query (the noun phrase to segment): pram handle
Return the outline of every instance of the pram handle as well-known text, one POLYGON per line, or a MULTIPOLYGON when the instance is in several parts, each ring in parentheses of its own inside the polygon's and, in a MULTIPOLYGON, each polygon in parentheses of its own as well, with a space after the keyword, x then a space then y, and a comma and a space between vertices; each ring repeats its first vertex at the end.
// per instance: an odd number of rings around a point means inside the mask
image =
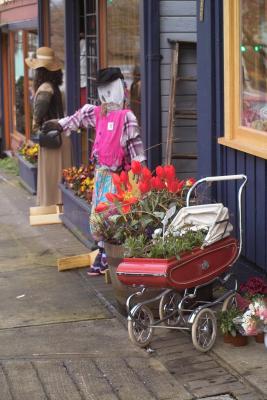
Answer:
POLYGON ((186 201, 186 206, 189 207, 190 203, 190 197, 193 191, 196 187, 202 183, 209 183, 222 181, 239 180, 245 180, 240 185, 238 192, 238 211, 239 233, 239 251, 237 256, 234 262, 233 263, 239 258, 242 248, 242 205, 241 201, 243 189, 247 181, 247 176, 243 174, 238 174, 236 175, 230 175, 222 176, 208 177, 200 179, 194 183, 192 187, 189 190, 187 194, 186 201))
POLYGON ((236 180, 247 179, 247 177, 245 175, 241 174, 237 175, 229 175, 225 176, 207 177, 203 179, 207 182, 219 181, 236 180))
POLYGON ((188 207, 190 204, 190 198, 193 191, 196 187, 202 183, 209 182, 229 181, 230 180, 239 180, 243 179, 245 181, 244 182, 240 187, 242 193, 243 186, 245 185, 245 184, 247 180, 247 176, 243 174, 240 174, 236 175, 232 175, 220 176, 208 177, 202 178, 195 182, 193 186, 190 189, 187 194, 186 201, 186 206, 188 207))

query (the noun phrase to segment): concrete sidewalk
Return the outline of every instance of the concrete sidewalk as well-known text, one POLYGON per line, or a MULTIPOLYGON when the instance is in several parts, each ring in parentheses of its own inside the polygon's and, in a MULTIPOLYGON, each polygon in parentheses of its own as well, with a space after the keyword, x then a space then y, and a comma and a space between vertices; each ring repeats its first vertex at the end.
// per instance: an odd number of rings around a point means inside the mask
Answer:
POLYGON ((267 399, 267 380, 266 351, 263 345, 250 341, 249 346, 239 349, 224 344, 219 337, 213 351, 208 354, 201 354, 194 349, 189 335, 172 331, 156 333, 151 345, 154 352, 150 354, 143 350, 135 348, 128 339, 125 318, 117 312, 111 284, 106 286, 103 277, 87 277, 85 269, 57 272, 56 259, 64 256, 84 253, 88 251, 67 229, 60 225, 54 225, 34 227, 29 226, 28 210, 34 203, 34 198, 21 188, 17 178, 7 176, 0 171, 0 300, 1 304, 0 325, 0 400, 79 399, 101 400, 192 399, 229 400, 233 399, 244 400, 267 399))

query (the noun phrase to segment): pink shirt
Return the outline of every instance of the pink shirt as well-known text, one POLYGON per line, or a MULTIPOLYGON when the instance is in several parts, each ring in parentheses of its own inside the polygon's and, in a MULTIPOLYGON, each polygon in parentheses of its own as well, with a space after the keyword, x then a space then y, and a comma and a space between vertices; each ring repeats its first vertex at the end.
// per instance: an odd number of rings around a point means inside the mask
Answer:
POLYGON ((94 144, 92 151, 92 154, 97 154, 99 166, 115 167, 119 168, 123 166, 125 167, 125 155, 123 147, 121 145, 121 138, 123 134, 125 116, 129 110, 125 109, 118 110, 114 110, 105 115, 101 115, 101 107, 95 107, 96 127, 96 136, 94 144))

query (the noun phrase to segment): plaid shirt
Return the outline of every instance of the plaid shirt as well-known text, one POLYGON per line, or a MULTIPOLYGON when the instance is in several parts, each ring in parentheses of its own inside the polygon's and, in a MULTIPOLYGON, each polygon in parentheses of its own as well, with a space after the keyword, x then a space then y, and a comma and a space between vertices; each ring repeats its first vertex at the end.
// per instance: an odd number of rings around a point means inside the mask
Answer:
MULTIPOLYGON (((126 164, 130 164, 134 160, 142 162, 146 160, 144 152, 143 144, 140 135, 140 129, 136 118, 134 114, 129 110, 126 114, 124 124, 123 133, 121 137, 120 143, 125 153, 125 160, 126 164)), ((73 131, 77 130, 82 127, 86 128, 90 127, 95 128, 96 124, 96 119, 94 110, 96 106, 94 105, 86 104, 72 115, 61 119, 57 122, 63 127, 63 131, 73 131)), ((97 154, 93 155, 97 158, 97 154)))

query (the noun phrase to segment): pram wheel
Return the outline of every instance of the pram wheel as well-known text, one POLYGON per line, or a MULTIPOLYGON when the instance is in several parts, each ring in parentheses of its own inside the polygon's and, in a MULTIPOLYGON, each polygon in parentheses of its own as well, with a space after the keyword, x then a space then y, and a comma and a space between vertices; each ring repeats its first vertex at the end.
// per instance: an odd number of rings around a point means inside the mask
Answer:
POLYGON ((211 349, 216 339, 217 331, 217 323, 215 315, 213 311, 208 308, 203 308, 205 309, 200 310, 196 316, 192 325, 192 342, 196 349, 202 352, 205 352, 211 349))
POLYGON ((224 300, 222 307, 222 311, 224 311, 229 310, 229 309, 234 307, 235 309, 237 306, 236 293, 232 293, 231 295, 224 300))
POLYGON ((131 319, 128 320, 128 332, 130 340, 136 345, 140 347, 146 347, 150 343, 153 333, 153 328, 150 327, 153 325, 153 315, 150 309, 146 306, 142 306, 136 309, 132 312, 131 310, 131 319))
POLYGON ((179 292, 173 290, 161 297, 161 299, 159 305, 159 314, 160 320, 166 319, 162 322, 167 326, 178 326, 181 318, 178 310, 178 306, 181 300, 181 296, 179 292))

